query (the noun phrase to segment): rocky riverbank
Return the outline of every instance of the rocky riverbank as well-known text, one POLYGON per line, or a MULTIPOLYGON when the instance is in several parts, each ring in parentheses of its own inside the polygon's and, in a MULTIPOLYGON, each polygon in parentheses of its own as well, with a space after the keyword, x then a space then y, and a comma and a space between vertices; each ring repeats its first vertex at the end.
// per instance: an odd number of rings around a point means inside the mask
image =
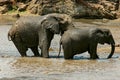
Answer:
POLYGON ((50 13, 56 12, 57 13, 65 13, 70 15, 75 18, 82 18, 80 17, 87 18, 100 18, 115 19, 120 17, 119 14, 120 13, 119 0, 0 0, 0 14, 12 13, 16 12, 17 13, 26 12, 32 14, 44 15, 50 13))

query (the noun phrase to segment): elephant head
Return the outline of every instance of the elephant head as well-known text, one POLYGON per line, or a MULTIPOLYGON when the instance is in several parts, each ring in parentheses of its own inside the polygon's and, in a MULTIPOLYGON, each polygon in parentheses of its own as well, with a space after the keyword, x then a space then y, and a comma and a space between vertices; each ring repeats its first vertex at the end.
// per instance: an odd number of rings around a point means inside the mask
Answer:
POLYGON ((59 23, 55 17, 49 17, 45 18, 41 23, 41 26, 50 31, 54 33, 55 34, 59 34, 60 32, 60 28, 59 23))
POLYGON ((46 16, 43 20, 41 24, 43 24, 47 27, 46 28, 55 33, 57 34, 61 33, 62 35, 64 32, 65 31, 69 29, 74 28, 74 25, 73 25, 71 17, 69 15, 65 14, 51 13, 53 14, 50 14, 46 15, 46 16))
POLYGON ((109 58, 111 58, 114 53, 115 49, 115 42, 113 37, 109 29, 97 29, 95 35, 96 33, 96 41, 98 41, 98 43, 102 44, 106 43, 111 45, 111 52, 108 57, 109 58))

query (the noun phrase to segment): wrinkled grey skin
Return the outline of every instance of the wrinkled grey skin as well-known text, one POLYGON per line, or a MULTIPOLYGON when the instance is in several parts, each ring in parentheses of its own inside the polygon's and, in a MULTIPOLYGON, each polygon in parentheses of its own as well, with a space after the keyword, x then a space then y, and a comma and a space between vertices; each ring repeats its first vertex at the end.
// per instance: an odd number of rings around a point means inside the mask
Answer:
MULTIPOLYGON (((73 59, 73 57, 74 55, 82 53, 88 51, 88 52, 90 55, 90 59, 97 59, 99 58, 97 54, 97 47, 98 43, 102 44, 107 43, 107 44, 111 44, 111 52, 108 57, 109 58, 111 58, 114 52, 115 48, 115 43, 113 37, 111 33, 108 29, 101 29, 97 28, 85 29, 80 29, 74 28, 76 29, 73 29, 65 31, 61 38, 60 43, 61 46, 62 44, 64 54, 64 58, 67 59, 73 59)), ((60 54, 60 53, 59 51, 58 58, 60 54)), ((60 49, 61 51, 61 47, 60 45, 60 49)))
POLYGON ((71 18, 67 15, 66 14, 62 14, 52 13, 54 14, 49 14, 44 16, 40 16, 26 17, 22 17, 15 22, 15 23, 9 31, 8 34, 8 39, 13 41, 14 45, 15 45, 19 52, 22 57, 27 56, 26 51, 27 51, 29 47, 30 48, 34 54, 34 56, 40 56, 38 49, 38 45, 41 50, 41 56, 46 58, 49 57, 49 49, 51 42, 52 38, 53 40, 54 34, 59 34, 60 32, 62 36, 63 32, 67 30, 68 28, 73 27, 71 22, 71 18))

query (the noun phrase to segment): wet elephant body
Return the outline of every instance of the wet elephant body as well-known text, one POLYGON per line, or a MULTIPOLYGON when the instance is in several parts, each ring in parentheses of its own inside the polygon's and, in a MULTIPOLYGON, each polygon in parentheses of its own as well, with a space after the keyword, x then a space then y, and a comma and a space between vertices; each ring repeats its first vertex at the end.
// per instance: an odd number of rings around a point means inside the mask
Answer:
POLYGON ((52 13, 54 14, 49 14, 44 16, 40 16, 26 17, 22 17, 16 21, 16 22, 9 31, 8 34, 8 39, 13 41, 14 44, 18 50, 20 52, 21 56, 27 56, 26 52, 29 47, 33 52, 35 57, 36 56, 40 56, 38 49, 38 46, 41 50, 41 56, 44 57, 49 57, 49 49, 51 42, 52 38, 53 40, 54 34, 59 34, 60 32, 64 32, 65 29, 66 31, 66 27, 72 27, 68 25, 72 24, 71 23, 71 19, 68 15, 64 14, 58 14, 52 13))
POLYGON ((73 59, 73 56, 77 54, 80 54, 84 52, 88 51, 89 55, 90 53, 90 57, 91 59, 95 59, 99 58, 97 54, 97 45, 98 43, 102 44, 106 43, 111 45, 111 52, 109 56, 107 57, 110 58, 111 58, 114 52, 115 48, 115 43, 112 35, 110 31, 109 30, 109 29, 92 28, 88 29, 80 29, 74 28, 76 29, 73 29, 65 31, 61 38, 60 44, 62 45, 64 54, 64 58, 67 59, 73 59))

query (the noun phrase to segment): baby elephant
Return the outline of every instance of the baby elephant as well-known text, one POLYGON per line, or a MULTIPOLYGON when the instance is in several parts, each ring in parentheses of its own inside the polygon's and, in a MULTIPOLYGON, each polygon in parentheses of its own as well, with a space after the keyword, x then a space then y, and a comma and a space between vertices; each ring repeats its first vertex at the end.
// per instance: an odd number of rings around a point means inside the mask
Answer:
MULTIPOLYGON (((74 55, 82 53, 88 51, 88 52, 90 55, 90 59, 97 59, 99 58, 97 54, 97 45, 98 43, 102 44, 107 43, 107 44, 111 44, 111 52, 108 57, 109 58, 111 58, 114 52, 115 48, 115 42, 111 33, 109 29, 92 28, 88 29, 80 29, 74 28, 76 29, 72 29, 65 31, 61 38, 60 42, 60 46, 62 44, 64 54, 64 58, 67 59, 73 59, 73 57, 74 55)), ((60 51, 58 55, 59 57, 60 53, 60 51)), ((61 50, 61 47, 60 48, 61 50)))

